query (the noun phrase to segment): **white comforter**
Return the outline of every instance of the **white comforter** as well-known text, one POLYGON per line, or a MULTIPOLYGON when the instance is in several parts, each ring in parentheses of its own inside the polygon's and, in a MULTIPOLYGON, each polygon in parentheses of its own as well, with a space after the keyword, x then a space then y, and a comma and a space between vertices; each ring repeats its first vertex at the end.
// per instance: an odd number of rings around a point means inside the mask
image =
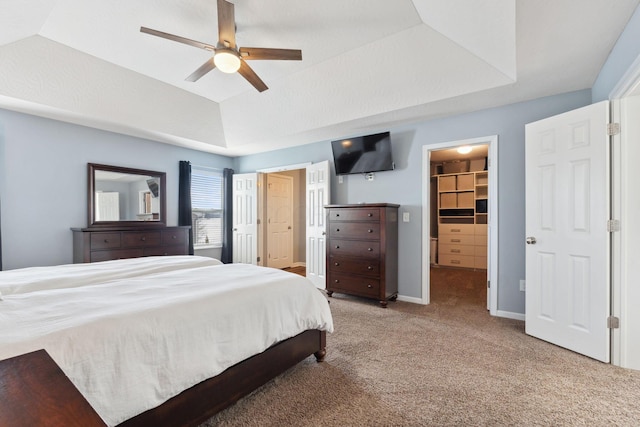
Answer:
MULTIPOLYGON (((23 286, 28 292, 5 294, 0 302, 0 360, 42 348, 46 349, 108 425, 115 425, 137 414, 161 404, 169 398, 284 339, 294 336, 307 329, 334 330, 327 300, 306 278, 279 270, 243 264, 207 265, 188 268, 178 261, 178 270, 133 275, 123 267, 124 278, 117 278, 112 268, 106 281, 72 281, 72 287, 63 287, 58 280, 52 290, 37 284, 23 286)), ((146 259, 160 264, 165 256, 146 259)), ((47 272, 39 270, 39 277, 47 272)))

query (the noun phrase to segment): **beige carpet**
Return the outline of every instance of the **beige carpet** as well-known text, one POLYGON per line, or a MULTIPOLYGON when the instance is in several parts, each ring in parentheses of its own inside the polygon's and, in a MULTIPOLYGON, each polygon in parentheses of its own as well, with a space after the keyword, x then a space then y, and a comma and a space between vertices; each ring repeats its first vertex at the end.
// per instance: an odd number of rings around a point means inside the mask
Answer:
POLYGON ((466 425, 505 426, 640 426, 640 372, 627 370, 604 364, 525 335, 523 322, 491 317, 483 306, 486 302, 483 272, 464 274, 460 270, 432 269, 432 304, 424 306, 402 302, 390 303, 386 310, 373 301, 334 294, 330 299, 336 330, 327 337, 327 360, 319 364, 311 357, 207 422, 203 426, 455 426, 466 425))

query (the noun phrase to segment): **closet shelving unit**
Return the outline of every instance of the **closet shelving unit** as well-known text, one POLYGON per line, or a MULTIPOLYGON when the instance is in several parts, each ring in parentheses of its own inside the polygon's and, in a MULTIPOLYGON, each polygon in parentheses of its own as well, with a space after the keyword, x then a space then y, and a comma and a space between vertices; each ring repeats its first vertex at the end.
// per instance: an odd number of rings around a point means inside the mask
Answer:
POLYGON ((442 174, 436 175, 437 181, 438 252, 438 265, 480 269, 487 269, 488 184, 488 171, 483 171, 442 174))

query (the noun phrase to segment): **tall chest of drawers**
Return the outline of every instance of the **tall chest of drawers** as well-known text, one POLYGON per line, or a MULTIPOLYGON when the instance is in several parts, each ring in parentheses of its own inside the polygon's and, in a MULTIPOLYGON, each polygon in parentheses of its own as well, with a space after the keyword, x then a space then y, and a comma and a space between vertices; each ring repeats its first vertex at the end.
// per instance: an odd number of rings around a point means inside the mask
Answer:
POLYGON ((94 262, 148 256, 175 255, 188 255, 189 251, 188 247, 190 226, 179 226, 178 227, 144 228, 110 229, 73 228, 73 263, 79 263, 94 262))
POLYGON ((396 300, 398 292, 398 211, 399 205, 383 203, 382 204, 326 205, 328 234, 327 243, 327 292, 330 297, 335 292, 377 299, 382 307, 386 307, 388 302, 396 300))

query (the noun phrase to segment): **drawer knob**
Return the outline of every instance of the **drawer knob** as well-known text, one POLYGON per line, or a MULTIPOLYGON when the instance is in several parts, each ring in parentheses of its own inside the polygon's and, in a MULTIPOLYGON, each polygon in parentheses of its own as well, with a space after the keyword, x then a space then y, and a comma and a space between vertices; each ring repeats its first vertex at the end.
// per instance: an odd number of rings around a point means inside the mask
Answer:
POLYGON ((370 289, 373 288, 373 285, 369 284, 366 286, 370 289))
POLYGON ((369 252, 373 251, 373 248, 369 247, 368 250, 369 252))
POLYGON ((109 240, 108 239, 104 239, 104 243, 109 243, 109 240))
POLYGON ((337 227, 336 232, 339 232, 341 230, 338 228, 337 227))
POLYGON ((334 281, 335 283, 339 283, 340 282, 339 279, 335 279, 334 281))
POLYGON ((165 251, 164 256, 168 256, 168 252, 167 254, 165 251))
POLYGON ((369 270, 373 270, 373 267, 372 266, 368 266, 367 269, 369 270))
POLYGON ((339 217, 341 215, 338 213, 336 213, 336 217, 339 217))
POLYGON ((146 237, 143 236, 143 238, 142 236, 140 240, 142 241, 146 241, 146 237))
POLYGON ((172 235, 172 239, 177 239, 177 236, 176 235, 172 235))
POLYGON ((459 243, 461 240, 459 239, 451 239, 451 242, 459 243))
POLYGON ((460 264, 460 260, 451 260, 451 263, 454 264, 460 264))
POLYGON ((334 265, 337 266, 341 265, 337 262, 336 261, 334 265))
POLYGON ((371 229, 366 230, 369 232, 367 233, 373 233, 373 230, 371 229))
POLYGON ((459 232, 462 230, 460 229, 451 229, 451 232, 459 232))
POLYGON ((366 216, 371 217, 374 215, 372 213, 367 213, 369 214, 366 216))
POLYGON ((336 245, 335 248, 338 249, 341 247, 338 245, 336 245))
POLYGON ((451 252, 454 253, 460 253, 460 250, 458 249, 451 249, 451 252))

